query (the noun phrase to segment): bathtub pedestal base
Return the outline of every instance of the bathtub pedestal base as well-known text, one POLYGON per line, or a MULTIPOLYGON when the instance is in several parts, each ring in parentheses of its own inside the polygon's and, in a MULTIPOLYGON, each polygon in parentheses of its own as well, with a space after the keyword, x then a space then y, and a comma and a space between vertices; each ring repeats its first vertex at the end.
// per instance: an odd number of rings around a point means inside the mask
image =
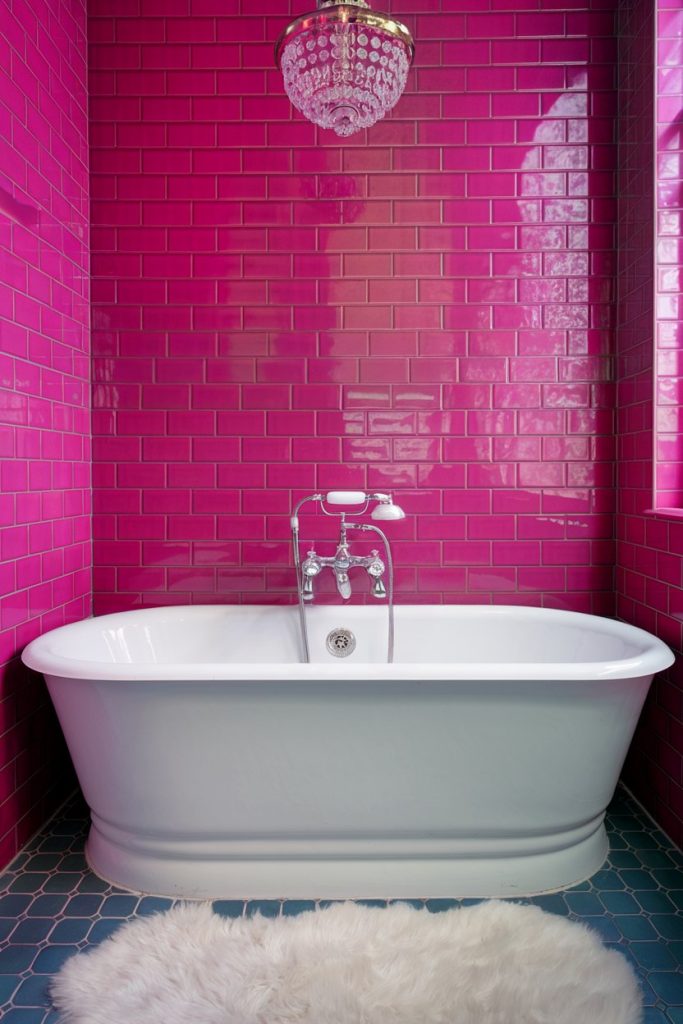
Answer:
POLYGON ((193 899, 442 898, 529 896, 564 888, 586 879, 601 868, 609 850, 602 815, 596 820, 560 835, 480 840, 379 838, 372 840, 252 840, 174 843, 136 837, 131 846, 123 846, 121 834, 101 822, 94 821, 86 848, 87 861, 94 872, 108 882, 141 893, 193 899))

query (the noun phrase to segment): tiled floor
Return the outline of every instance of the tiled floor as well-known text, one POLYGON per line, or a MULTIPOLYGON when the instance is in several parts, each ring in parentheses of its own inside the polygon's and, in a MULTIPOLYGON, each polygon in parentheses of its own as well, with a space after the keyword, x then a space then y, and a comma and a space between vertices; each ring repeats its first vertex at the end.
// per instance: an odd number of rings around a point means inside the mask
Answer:
MULTIPOLYGON (((75 799, 16 859, 0 879, 0 1018, 4 1024, 57 1024, 59 1017, 50 1007, 48 988, 50 979, 67 957, 107 938, 126 920, 171 906, 171 900, 133 895, 107 885, 87 870, 82 851, 86 827, 81 803, 75 799)), ((608 815, 611 849, 609 861, 591 880, 564 892, 531 900, 547 910, 584 922, 600 932, 606 944, 622 949, 635 966, 642 983, 646 1008, 644 1024, 683 1024, 683 855, 658 831, 625 792, 620 790, 608 815)), ((217 911, 230 916, 259 911, 265 915, 292 914, 314 907, 311 901, 224 901, 213 904, 217 911)), ((429 900, 427 907, 435 912, 456 904, 456 900, 429 900)))

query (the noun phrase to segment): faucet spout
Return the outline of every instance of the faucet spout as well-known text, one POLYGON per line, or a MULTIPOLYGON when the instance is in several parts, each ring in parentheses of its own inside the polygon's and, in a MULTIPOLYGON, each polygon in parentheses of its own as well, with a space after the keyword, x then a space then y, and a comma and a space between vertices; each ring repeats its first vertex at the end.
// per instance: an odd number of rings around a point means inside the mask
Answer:
POLYGON ((338 591, 340 596, 345 600, 349 599, 351 595, 351 585, 348 573, 354 562, 353 558, 350 554, 346 538, 345 524, 342 521, 342 530, 339 544, 332 562, 332 568, 334 572, 338 591))
POLYGON ((336 570, 335 573, 338 591, 343 600, 347 600, 350 598, 352 590, 350 580, 347 572, 336 570))

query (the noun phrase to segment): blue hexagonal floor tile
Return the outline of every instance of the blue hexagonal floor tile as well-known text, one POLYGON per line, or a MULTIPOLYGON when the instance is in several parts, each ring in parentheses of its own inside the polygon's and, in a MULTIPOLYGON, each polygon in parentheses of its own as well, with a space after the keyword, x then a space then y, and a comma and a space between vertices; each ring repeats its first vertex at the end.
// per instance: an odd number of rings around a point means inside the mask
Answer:
MULTIPOLYGON (((58 1017, 49 1004, 49 980, 72 953, 105 940, 132 917, 162 912, 173 905, 173 900, 127 893, 97 878, 87 869, 82 851, 88 823, 81 802, 75 799, 14 861, 0 879, 0 1019, 7 1024, 58 1024, 58 1017)), ((627 956, 641 978, 645 1007, 644 1024, 683 1024, 683 857, 624 790, 619 788, 607 820, 611 853, 606 865, 590 879, 566 891, 535 897, 530 901, 549 912, 579 920, 599 931, 604 941, 627 956)), ((228 917, 259 912, 265 916, 292 915, 315 908, 315 900, 221 900, 213 902, 215 911, 228 917)), ((472 901, 436 899, 425 902, 428 909, 435 913, 472 901)), ((386 899, 358 901, 375 906, 386 906, 386 899)), ((426 905, 420 900, 408 900, 414 906, 426 905)))

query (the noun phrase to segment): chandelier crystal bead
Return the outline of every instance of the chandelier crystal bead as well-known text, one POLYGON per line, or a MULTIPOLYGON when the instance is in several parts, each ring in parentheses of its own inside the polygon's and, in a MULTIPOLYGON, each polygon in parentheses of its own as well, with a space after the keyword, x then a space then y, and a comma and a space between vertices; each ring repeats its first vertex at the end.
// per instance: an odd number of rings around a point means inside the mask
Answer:
POLYGON ((414 51, 412 36, 406 27, 385 14, 371 11, 365 0, 347 0, 343 4, 331 0, 319 0, 318 10, 294 20, 283 32, 275 48, 276 61, 281 68, 286 92, 294 106, 311 121, 344 137, 371 126, 395 106, 403 91, 414 51))

